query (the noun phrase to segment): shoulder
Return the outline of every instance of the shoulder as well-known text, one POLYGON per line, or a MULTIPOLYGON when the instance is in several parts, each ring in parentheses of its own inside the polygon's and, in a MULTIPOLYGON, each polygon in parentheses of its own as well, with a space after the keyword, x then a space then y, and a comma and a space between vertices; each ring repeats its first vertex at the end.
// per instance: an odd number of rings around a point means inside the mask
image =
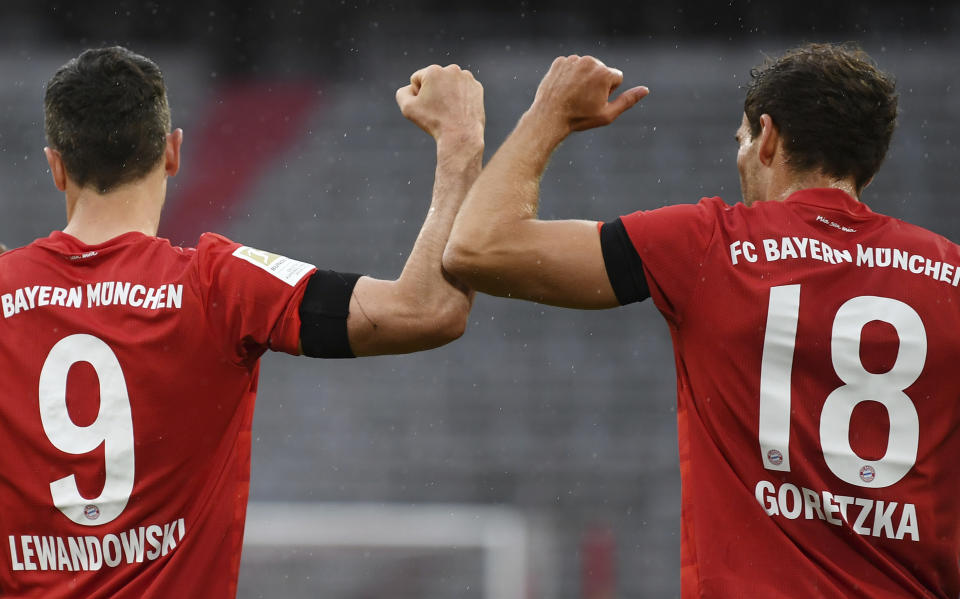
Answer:
POLYGON ((24 255, 30 253, 31 249, 28 249, 32 246, 27 246, 9 249, 4 246, 0 252, 0 263, 15 261, 19 257, 24 255))
POLYGON ((232 257, 239 257, 238 255, 242 249, 251 249, 223 235, 215 233, 208 232, 201 235, 197 242, 196 248, 188 250, 193 252, 197 261, 201 263, 220 263, 232 257))
POLYGON ((213 255, 230 256, 258 264, 268 262, 273 258, 282 257, 270 252, 245 245, 220 234, 208 232, 201 235, 195 250, 201 255, 201 259, 213 255))
POLYGON ((14 268, 14 265, 21 264, 25 262, 41 262, 55 258, 55 253, 47 250, 53 249, 52 235, 51 237, 39 238, 24 246, 11 248, 7 248, 0 253, 0 268, 14 268))
POLYGON ((948 255, 955 260, 960 260, 960 245, 948 238, 927 228, 885 215, 880 215, 887 221, 889 229, 902 239, 928 244, 934 247, 943 255, 948 255))
POLYGON ((646 219, 660 220, 665 219, 676 219, 705 218, 716 217, 725 213, 729 213, 742 205, 731 206, 719 197, 703 197, 696 203, 687 203, 670 205, 648 210, 639 210, 623 217, 624 222, 631 221, 640 221, 646 219))
POLYGON ((282 255, 248 246, 214 233, 206 233, 201 236, 196 249, 198 266, 203 275, 213 278, 217 276, 238 276, 246 278, 258 279, 271 283, 276 280, 292 287, 297 285, 305 276, 317 269, 313 264, 292 259, 282 255))
POLYGON ((719 221, 735 209, 718 197, 705 197, 695 204, 677 204, 649 210, 638 211, 620 218, 630 237, 636 243, 645 238, 676 235, 685 231, 700 237, 709 237, 719 221))
POLYGON ((210 232, 206 232, 201 235, 198 241, 195 249, 199 252, 222 250, 236 248, 241 246, 241 244, 230 239, 223 235, 210 232))

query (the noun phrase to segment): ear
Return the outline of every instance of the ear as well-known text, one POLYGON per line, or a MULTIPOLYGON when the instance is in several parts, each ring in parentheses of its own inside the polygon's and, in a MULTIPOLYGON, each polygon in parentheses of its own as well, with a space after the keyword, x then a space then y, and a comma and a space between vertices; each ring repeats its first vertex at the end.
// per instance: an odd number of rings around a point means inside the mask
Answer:
POLYGON ((47 159, 53 181, 57 189, 62 192, 66 191, 67 181, 67 177, 65 167, 61 155, 58 151, 48 147, 44 147, 44 153, 47 159))
POLYGON ((761 132, 757 141, 758 149, 758 157, 763 165, 770 166, 773 162, 774 158, 779 148, 781 139, 777 128, 768 114, 762 114, 760 118, 761 132))
POLYGON ((179 128, 167 134, 165 154, 165 171, 168 176, 173 177, 178 173, 180 165, 181 147, 183 139, 183 130, 179 128))

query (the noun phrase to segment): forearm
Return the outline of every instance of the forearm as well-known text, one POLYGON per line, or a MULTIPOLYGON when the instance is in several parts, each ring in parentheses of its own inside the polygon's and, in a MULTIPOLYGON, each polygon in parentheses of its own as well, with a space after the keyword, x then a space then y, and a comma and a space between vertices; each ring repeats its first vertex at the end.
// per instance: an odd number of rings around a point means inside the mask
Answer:
POLYGON ((472 301, 472 292, 443 272, 441 260, 456 214, 481 168, 483 147, 482 133, 476 137, 460 137, 449 141, 445 139, 438 142, 436 174, 431 205, 416 241, 400 276, 395 281, 379 281, 365 277, 359 281, 351 302, 349 328, 351 344, 357 356, 390 353, 406 353, 438 347, 459 337, 464 330, 472 301))
MULTIPOLYGON (((463 227, 463 233, 471 232, 478 233, 493 221, 506 225, 518 221, 537 217, 540 179, 553 152, 568 133, 547 116, 533 108, 523 115, 515 128, 478 179, 467 198, 456 227, 463 227)), ((455 235, 459 236, 461 231, 457 230, 455 235)))
POLYGON ((447 298, 453 294, 463 295, 462 291, 450 284, 444 276, 441 264, 441 259, 457 214, 468 192, 480 173, 482 166, 483 142, 481 134, 465 134, 452 139, 442 138, 437 142, 437 163, 431 204, 426 218, 397 283, 400 290, 412 299, 417 299, 426 304, 444 303, 447 298))
POLYGON ((459 337, 465 328, 473 293, 460 282, 447 276, 442 267, 442 257, 454 220, 466 194, 482 168, 484 118, 482 85, 468 72, 455 65, 432 65, 416 71, 411 77, 410 84, 397 90, 397 102, 402 114, 432 136, 437 142, 437 165, 431 205, 406 263, 398 279, 390 281, 361 277, 353 290, 347 320, 348 337, 352 351, 356 356, 408 352, 437 347, 459 337))
POLYGON ((607 308, 618 304, 607 276, 597 222, 574 220, 541 221, 537 218, 540 180, 552 152, 570 132, 606 125, 648 93, 647 87, 631 88, 610 102, 609 95, 622 81, 622 73, 591 57, 568 56, 557 58, 539 86, 533 104, 484 170, 470 191, 456 220, 443 259, 444 268, 477 291, 561 306, 580 308, 607 308))
POLYGON ((544 114, 533 107, 522 116, 517 126, 487 165, 471 189, 456 219, 444 257, 444 266, 453 274, 478 291, 500 295, 509 295, 517 250, 516 244, 523 239, 538 213, 540 179, 553 152, 568 133, 548 114, 544 114))

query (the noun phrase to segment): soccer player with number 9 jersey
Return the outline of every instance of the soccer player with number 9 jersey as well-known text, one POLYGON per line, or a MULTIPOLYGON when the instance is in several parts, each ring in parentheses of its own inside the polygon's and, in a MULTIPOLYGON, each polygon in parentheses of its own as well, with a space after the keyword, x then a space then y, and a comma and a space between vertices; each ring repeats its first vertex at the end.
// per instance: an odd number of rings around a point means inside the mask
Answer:
POLYGON ((858 199, 884 159, 895 124, 898 103, 893 82, 855 45, 808 44, 754 69, 737 135, 743 202, 731 206, 719 198, 626 215, 609 223, 537 220, 538 180, 552 151, 570 132, 608 124, 649 92, 638 86, 608 100, 624 76, 591 57, 558 57, 540 85, 533 103, 478 179, 458 216, 443 260, 446 268, 480 291, 567 307, 606 308, 651 298, 670 326, 676 359, 682 496, 681 595, 686 598, 956 598, 960 592, 960 476, 960 380, 955 375, 960 346, 960 248, 939 235, 872 211, 858 199))
POLYGON ((182 130, 172 130, 163 78, 155 63, 122 47, 89 50, 64 65, 48 83, 45 99, 48 162, 55 185, 66 194, 67 228, 0 256, 0 500, 0 596, 57 599, 129 598, 134 599, 235 597, 249 481, 251 424, 260 357, 266 350, 333 358, 416 351, 445 344, 462 334, 472 293, 442 272, 440 257, 459 205, 480 169, 484 120, 481 85, 457 66, 422 68, 396 94, 402 113, 437 139, 436 188, 429 213, 400 278, 392 282, 325 270, 207 233, 194 248, 179 248, 156 236, 167 180, 179 170, 182 130))

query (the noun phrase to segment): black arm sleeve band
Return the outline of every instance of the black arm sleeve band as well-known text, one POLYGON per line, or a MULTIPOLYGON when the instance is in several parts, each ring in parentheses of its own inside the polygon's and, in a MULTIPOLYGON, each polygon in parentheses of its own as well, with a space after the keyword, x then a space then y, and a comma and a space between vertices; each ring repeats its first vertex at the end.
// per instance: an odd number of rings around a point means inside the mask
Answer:
POLYGON ((299 309, 301 324, 300 333, 301 345, 304 355, 317 358, 351 358, 355 357, 349 343, 347 327, 347 319, 352 292, 361 274, 341 273, 329 270, 323 271, 318 270, 309 278, 299 309))
POLYGON ((649 287, 644 274, 640 257, 631 241, 621 220, 617 220, 602 224, 600 231, 602 253, 609 280, 618 300, 621 305, 642 301, 650 297, 649 287))

